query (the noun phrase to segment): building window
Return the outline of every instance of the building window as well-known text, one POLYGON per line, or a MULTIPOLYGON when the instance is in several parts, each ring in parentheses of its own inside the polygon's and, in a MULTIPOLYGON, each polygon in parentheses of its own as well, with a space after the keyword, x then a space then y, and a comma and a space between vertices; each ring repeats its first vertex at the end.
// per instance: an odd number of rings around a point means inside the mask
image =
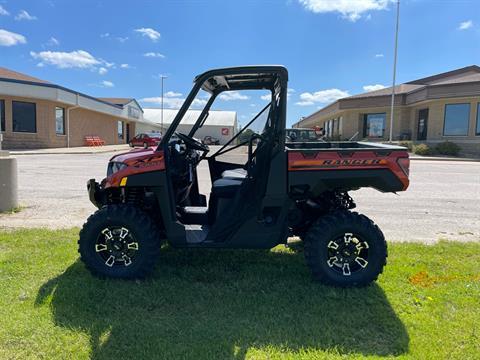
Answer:
POLYGON ((124 125, 122 121, 118 121, 118 126, 117 124, 118 132, 118 138, 120 139, 124 139, 124 125))
POLYGON ((36 133, 36 104, 34 103, 16 101, 12 101, 12 109, 13 131, 16 132, 23 132, 36 133))
POLYGON ((65 109, 60 107, 56 107, 55 110, 56 121, 55 125, 56 129, 56 134, 59 135, 65 135, 65 109))
POLYGON ((476 135, 480 135, 480 103, 477 103, 477 109, 476 126, 476 135))
POLYGON ((378 113, 376 114, 364 114, 364 122, 363 137, 376 138, 384 138, 385 127, 386 113, 378 113))
POLYGON ((0 100, 0 132, 4 132, 5 130, 5 102, 4 100, 0 100))
POLYGON ((470 113, 470 104, 466 103, 461 104, 445 104, 444 130, 444 136, 464 136, 468 134, 469 119, 470 113))

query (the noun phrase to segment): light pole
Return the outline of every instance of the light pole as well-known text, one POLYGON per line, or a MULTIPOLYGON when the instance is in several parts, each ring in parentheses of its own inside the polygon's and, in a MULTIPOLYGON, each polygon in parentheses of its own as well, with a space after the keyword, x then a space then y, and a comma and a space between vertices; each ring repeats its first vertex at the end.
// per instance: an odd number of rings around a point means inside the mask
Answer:
POLYGON ((397 11, 396 22, 395 37, 394 54, 393 75, 392 88, 391 103, 391 107, 390 112, 391 110, 390 119, 390 123, 389 142, 392 142, 393 138, 393 130, 394 108, 395 91, 396 75, 397 55, 398 43, 399 21, 400 0, 397 0, 397 11))
POLYGON ((161 81, 161 125, 162 137, 163 135, 164 130, 163 126, 164 116, 163 118, 164 110, 164 79, 168 78, 166 77, 168 76, 160 75, 161 81))

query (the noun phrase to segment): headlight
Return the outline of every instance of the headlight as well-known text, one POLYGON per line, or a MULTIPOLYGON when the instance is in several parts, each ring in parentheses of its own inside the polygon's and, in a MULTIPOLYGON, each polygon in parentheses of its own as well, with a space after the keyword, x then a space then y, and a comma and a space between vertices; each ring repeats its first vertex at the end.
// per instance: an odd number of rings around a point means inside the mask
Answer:
POLYGON ((107 169, 107 177, 112 175, 117 172, 127 167, 127 165, 121 162, 117 162, 111 161, 113 162, 109 162, 107 169))

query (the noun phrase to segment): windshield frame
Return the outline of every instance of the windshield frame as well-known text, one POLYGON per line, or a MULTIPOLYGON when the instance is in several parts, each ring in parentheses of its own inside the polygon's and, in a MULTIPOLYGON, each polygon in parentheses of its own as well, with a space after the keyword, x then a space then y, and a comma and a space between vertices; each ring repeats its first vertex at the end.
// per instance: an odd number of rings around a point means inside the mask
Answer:
MULTIPOLYGON (((248 66, 227 68, 210 70, 196 77, 194 81, 194 85, 175 117, 171 124, 167 129, 158 146, 157 151, 165 147, 176 130, 178 126, 201 89, 210 93, 214 98, 223 91, 264 89, 272 91, 272 98, 270 104, 274 107, 275 100, 273 95, 277 86, 281 86, 281 95, 283 104, 281 106, 281 117, 280 121, 284 124, 274 124, 274 127, 281 127, 285 128, 286 108, 286 96, 288 77, 288 72, 285 67, 277 65, 264 65, 260 66, 248 66)), ((194 126, 198 128, 203 116, 199 116, 194 126)), ((204 114, 208 104, 207 104, 201 114, 204 114)))

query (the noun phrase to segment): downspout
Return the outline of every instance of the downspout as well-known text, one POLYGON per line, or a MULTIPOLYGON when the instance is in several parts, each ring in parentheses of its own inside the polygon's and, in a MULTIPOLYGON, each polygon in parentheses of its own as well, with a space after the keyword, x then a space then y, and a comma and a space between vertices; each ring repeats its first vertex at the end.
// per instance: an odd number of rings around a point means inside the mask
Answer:
POLYGON ((76 97, 76 105, 71 107, 68 107, 67 110, 67 148, 70 148, 70 111, 79 107, 79 96, 77 92, 76 97))

